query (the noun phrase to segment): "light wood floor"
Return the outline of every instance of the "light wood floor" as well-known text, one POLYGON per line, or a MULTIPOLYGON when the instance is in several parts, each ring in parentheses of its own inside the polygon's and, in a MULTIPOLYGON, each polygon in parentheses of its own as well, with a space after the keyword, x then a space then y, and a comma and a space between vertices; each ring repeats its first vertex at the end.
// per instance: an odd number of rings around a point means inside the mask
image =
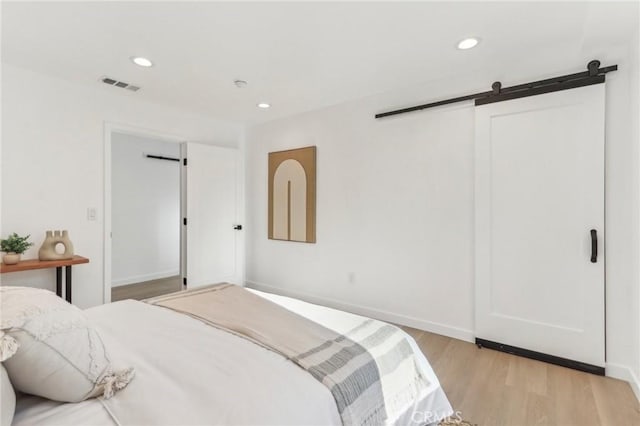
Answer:
POLYGON ((126 285, 116 287, 112 287, 112 300, 113 302, 121 300, 130 299, 140 300, 182 290, 182 285, 180 276, 174 276, 165 278, 126 285))
POLYGON ((479 350, 474 344, 414 329, 403 327, 415 339, 433 367, 454 409, 460 411, 464 419, 480 426, 528 426, 532 425, 583 426, 609 425, 614 426, 640 426, 640 406, 627 382, 581 372, 484 348, 479 350))

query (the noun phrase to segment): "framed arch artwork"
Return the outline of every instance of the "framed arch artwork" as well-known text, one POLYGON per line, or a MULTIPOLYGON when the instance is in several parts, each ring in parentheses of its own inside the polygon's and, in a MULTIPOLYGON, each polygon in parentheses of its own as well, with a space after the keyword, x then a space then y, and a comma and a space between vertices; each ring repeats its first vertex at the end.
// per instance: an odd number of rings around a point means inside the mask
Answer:
POLYGON ((268 212, 268 239, 313 243, 316 241, 316 146, 269 153, 268 212))

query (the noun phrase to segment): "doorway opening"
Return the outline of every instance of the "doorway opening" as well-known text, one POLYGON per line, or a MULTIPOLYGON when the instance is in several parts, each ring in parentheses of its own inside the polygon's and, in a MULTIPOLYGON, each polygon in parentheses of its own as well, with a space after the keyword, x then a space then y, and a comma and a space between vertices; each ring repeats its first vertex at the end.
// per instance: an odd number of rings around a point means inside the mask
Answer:
POLYGON ((110 137, 111 181, 111 231, 110 300, 115 301, 129 299, 140 300, 182 290, 183 286, 182 213, 182 148, 180 143, 160 138, 117 130, 112 130, 110 137))

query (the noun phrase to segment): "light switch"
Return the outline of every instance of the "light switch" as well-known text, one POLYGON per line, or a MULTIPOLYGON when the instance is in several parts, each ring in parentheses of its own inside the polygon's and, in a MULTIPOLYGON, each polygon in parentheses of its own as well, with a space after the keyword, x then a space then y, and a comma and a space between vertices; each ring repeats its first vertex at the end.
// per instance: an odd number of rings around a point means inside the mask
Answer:
POLYGON ((90 221, 95 221, 96 219, 96 209, 91 207, 87 209, 87 219, 90 221))

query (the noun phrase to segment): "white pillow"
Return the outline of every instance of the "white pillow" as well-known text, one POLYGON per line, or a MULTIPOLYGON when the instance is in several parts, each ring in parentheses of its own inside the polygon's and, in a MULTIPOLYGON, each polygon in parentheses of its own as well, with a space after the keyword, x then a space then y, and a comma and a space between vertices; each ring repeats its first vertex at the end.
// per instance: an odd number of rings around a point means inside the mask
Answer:
POLYGON ((0 397, 1 401, 0 410, 0 426, 10 426, 12 422, 15 410, 16 398, 15 394, 7 373, 3 365, 0 365, 0 397))
POLYGON ((107 352, 97 331, 91 327, 82 311, 47 290, 33 288, 0 286, 0 357, 15 389, 27 393, 63 402, 77 402, 100 395, 109 398, 117 391, 125 387, 133 377, 134 372, 132 368, 114 372, 107 352))

